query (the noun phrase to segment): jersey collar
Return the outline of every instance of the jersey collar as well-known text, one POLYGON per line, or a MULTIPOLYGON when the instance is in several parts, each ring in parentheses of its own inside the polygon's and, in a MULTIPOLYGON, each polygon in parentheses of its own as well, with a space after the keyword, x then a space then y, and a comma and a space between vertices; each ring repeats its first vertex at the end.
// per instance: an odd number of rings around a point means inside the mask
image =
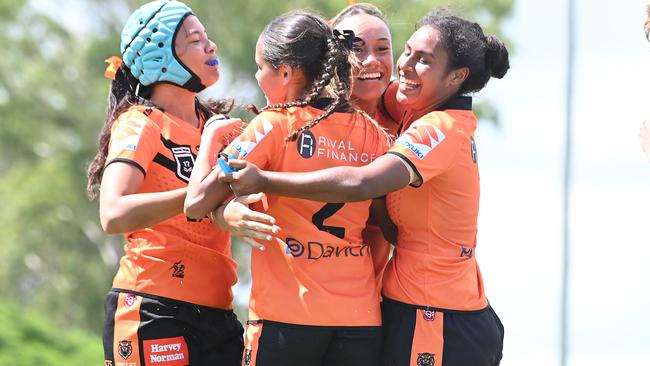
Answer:
POLYGON ((440 111, 449 110, 472 110, 472 97, 466 96, 458 96, 452 98, 448 100, 436 109, 440 111))

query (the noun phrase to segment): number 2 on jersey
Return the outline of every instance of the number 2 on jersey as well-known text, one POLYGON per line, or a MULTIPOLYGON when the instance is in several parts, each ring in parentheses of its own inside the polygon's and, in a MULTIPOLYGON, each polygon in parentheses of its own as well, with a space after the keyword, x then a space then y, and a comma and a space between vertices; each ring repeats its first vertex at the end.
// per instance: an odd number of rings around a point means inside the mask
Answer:
POLYGON ((312 222, 320 231, 324 231, 329 233, 339 238, 343 239, 345 236, 345 228, 343 227, 329 226, 324 224, 325 220, 332 216, 343 207, 345 203, 327 203, 318 211, 312 216, 312 222))

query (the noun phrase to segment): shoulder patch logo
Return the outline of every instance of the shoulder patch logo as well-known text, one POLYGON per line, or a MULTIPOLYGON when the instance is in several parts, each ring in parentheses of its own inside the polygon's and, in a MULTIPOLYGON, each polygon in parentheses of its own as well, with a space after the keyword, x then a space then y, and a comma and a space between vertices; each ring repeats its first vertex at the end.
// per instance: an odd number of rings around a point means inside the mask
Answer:
POLYGON ((255 124, 246 129, 243 134, 238 137, 233 143, 234 148, 236 151, 238 160, 246 157, 257 145, 273 128, 273 124, 265 118, 261 118, 261 120, 255 122, 255 124))
POLYGON ((427 154, 445 139, 445 136, 439 128, 427 122, 415 122, 397 139, 395 143, 404 146, 413 152, 421 160, 425 158, 427 154))
POLYGON ((126 360, 131 356, 132 352, 132 346, 131 341, 124 340, 120 340, 118 344, 118 352, 121 357, 125 360, 126 360))
POLYGON ((112 149, 126 150, 135 151, 138 145, 138 143, 146 122, 138 118, 132 117, 120 123, 120 125, 114 133, 112 137, 112 149))
POLYGON ((433 366, 435 365, 435 361, 434 354, 430 353, 418 353, 417 363, 417 366, 433 366))

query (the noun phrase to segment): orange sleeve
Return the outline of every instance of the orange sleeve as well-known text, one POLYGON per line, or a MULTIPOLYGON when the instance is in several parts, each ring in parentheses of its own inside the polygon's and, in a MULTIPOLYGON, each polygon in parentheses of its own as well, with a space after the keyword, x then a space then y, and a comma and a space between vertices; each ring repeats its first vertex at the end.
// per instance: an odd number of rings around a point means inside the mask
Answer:
POLYGON ((458 134, 454 132, 449 123, 444 123, 435 113, 427 115, 416 121, 398 138, 388 152, 401 158, 413 168, 419 180, 410 184, 415 187, 419 187, 425 182, 445 171, 452 163, 461 145, 462 140, 458 134))
POLYGON ((106 161, 106 165, 119 161, 129 163, 135 166, 145 174, 150 164, 156 156, 161 140, 161 131, 158 125, 145 115, 138 111, 132 110, 121 114, 114 123, 112 127, 109 149, 106 161))
POLYGON ((242 134, 233 141, 223 152, 229 155, 234 153, 238 159, 242 159, 250 162, 265 170, 273 160, 286 145, 285 140, 286 134, 280 123, 282 121, 280 117, 277 113, 269 112, 262 112, 250 122, 242 134))

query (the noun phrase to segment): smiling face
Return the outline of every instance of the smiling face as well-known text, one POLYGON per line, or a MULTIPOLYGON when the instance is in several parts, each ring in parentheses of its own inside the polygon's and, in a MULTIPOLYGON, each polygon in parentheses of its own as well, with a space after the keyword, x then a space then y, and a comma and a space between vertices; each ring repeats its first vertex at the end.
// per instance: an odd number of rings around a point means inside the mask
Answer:
POLYGON ((405 48, 397 63, 397 67, 399 78, 399 86, 397 94, 397 101, 410 110, 419 111, 430 111, 458 91, 459 85, 456 79, 457 75, 448 69, 449 58, 447 53, 441 44, 441 34, 436 28, 429 26, 423 26, 416 31, 405 44, 405 48))
POLYGON ((359 64, 359 70, 355 72, 353 82, 352 99, 372 105, 376 104, 389 83, 393 66, 391 35, 387 25, 378 17, 363 13, 359 13, 343 19, 334 28, 341 30, 353 30, 357 39, 354 44, 353 53, 359 64))
POLYGON ((199 77, 203 85, 209 86, 217 82, 219 77, 218 63, 216 53, 217 48, 216 44, 209 39, 203 26, 196 16, 190 15, 186 17, 177 33, 175 41, 175 51, 177 56, 183 64, 199 77))

